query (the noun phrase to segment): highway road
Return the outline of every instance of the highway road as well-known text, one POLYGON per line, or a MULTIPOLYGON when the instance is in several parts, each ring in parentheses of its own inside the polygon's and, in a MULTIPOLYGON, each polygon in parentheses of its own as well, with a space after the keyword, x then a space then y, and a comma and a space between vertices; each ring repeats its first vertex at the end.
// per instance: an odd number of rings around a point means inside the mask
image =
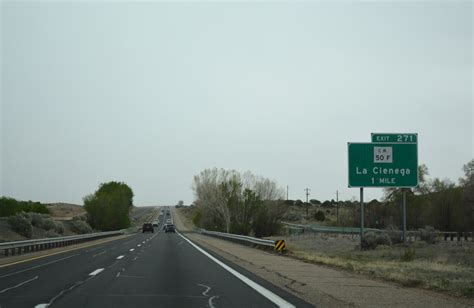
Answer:
POLYGON ((6 266, 0 267, 0 307, 178 307, 311 307, 311 305, 244 270, 203 249, 190 241, 181 233, 164 233, 161 225, 152 233, 141 233, 117 240, 6 266))

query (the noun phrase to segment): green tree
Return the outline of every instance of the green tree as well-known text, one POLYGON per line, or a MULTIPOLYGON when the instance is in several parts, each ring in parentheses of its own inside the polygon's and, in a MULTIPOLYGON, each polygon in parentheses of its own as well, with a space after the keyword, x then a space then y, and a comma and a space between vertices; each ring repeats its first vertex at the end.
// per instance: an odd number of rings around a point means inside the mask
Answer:
POLYGON ((465 220, 465 224, 464 231, 474 231, 474 171, 474 159, 473 159, 463 166, 463 170, 465 174, 465 176, 459 180, 462 187, 463 193, 462 199, 463 207, 463 216, 465 220))
POLYGON ((112 181, 107 183, 102 183, 99 188, 94 194, 86 196, 84 199, 84 207, 88 214, 88 222, 93 228, 105 231, 121 229, 129 227, 130 223, 129 213, 133 206, 133 190, 127 185, 125 183, 112 181))

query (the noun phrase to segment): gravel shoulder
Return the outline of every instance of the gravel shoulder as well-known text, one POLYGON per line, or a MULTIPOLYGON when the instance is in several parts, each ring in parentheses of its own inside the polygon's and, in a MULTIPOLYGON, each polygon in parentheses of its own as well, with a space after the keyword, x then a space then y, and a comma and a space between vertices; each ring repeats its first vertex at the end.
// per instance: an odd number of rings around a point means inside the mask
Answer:
POLYGON ((179 231, 189 232, 185 235, 206 248, 232 262, 250 271, 264 279, 314 305, 326 307, 378 307, 382 306, 395 307, 474 307, 474 301, 462 298, 455 298, 430 291, 404 287, 391 283, 374 280, 362 275, 355 274, 325 266, 308 263, 293 258, 287 257, 222 240, 190 232, 192 230, 186 217, 182 217, 176 209, 172 208, 175 223, 179 231))

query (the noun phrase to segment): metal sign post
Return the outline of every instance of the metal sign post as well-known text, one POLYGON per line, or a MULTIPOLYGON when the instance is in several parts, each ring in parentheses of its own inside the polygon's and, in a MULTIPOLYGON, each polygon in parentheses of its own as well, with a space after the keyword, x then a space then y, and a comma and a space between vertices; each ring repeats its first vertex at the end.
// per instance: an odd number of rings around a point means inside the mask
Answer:
POLYGON ((403 241, 405 244, 406 240, 406 205, 406 190, 402 188, 403 202, 403 237, 403 241))
POLYGON ((360 187, 360 214, 360 223, 361 221, 360 228, 360 240, 361 246, 362 248, 362 244, 364 235, 364 210, 363 187, 360 187))
POLYGON ((364 215, 363 187, 393 187, 402 188, 403 200, 403 240, 405 243, 407 238, 406 209, 406 188, 416 187, 418 184, 418 134, 414 133, 374 133, 371 135, 372 143, 348 143, 348 187, 360 187, 360 208, 361 212, 360 221, 360 230, 361 246, 364 236, 364 215))

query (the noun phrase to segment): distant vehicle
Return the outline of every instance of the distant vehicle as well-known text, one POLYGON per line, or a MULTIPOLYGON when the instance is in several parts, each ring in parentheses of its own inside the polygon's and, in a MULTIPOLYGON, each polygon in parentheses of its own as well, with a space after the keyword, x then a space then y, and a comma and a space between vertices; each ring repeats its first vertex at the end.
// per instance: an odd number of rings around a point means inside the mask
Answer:
POLYGON ((148 231, 152 232, 153 234, 154 230, 152 223, 144 223, 142 228, 142 232, 144 233, 148 231))
POLYGON ((167 224, 165 227, 165 233, 171 232, 175 233, 175 226, 172 224, 167 224))
POLYGON ((167 212, 167 216, 170 216, 170 212, 167 212))
POLYGON ((159 223, 158 221, 153 221, 152 224, 153 227, 158 227, 159 223))

